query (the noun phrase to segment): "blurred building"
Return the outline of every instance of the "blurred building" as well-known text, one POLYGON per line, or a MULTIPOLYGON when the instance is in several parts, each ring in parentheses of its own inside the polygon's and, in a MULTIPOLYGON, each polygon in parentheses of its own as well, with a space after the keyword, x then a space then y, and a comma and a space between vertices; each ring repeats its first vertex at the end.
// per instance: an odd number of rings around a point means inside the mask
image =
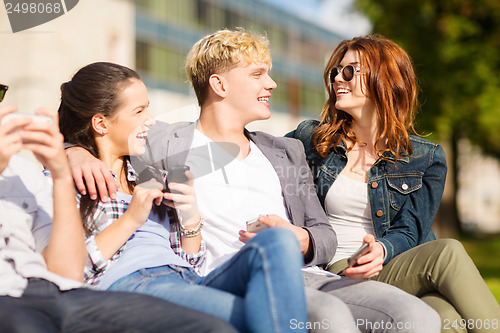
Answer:
POLYGON ((467 231, 480 234, 489 233, 500 233, 500 161, 492 157, 485 156, 477 146, 473 146, 468 140, 462 139, 459 144, 459 172, 458 176, 459 186, 457 193, 457 203, 458 211, 463 228, 467 231))
POLYGON ((272 76, 279 88, 272 92, 271 105, 273 113, 271 120, 250 126, 280 135, 295 126, 300 117, 317 117, 325 101, 325 91, 323 81, 323 68, 327 57, 343 37, 314 23, 307 21, 273 6, 264 0, 136 0, 135 26, 136 30, 136 67, 140 72, 155 99, 150 109, 168 111, 160 117, 167 120, 196 119, 198 110, 192 89, 186 82, 184 63, 186 55, 193 44, 203 36, 220 29, 242 27, 252 32, 265 34, 269 37, 273 59, 272 76))
POLYGON ((251 32, 266 34, 270 41, 273 60, 271 75, 278 85, 270 101, 273 115, 270 120, 253 124, 250 129, 261 129, 280 136, 294 127, 302 117, 317 117, 325 100, 325 91, 323 83, 323 67, 329 54, 343 37, 316 24, 271 5, 265 0, 84 0, 64 15, 43 25, 15 34, 11 32, 6 13, 0 9, 0 40, 2 51, 0 66, 1 82, 11 86, 5 102, 17 104, 24 112, 31 112, 39 105, 57 108, 60 84, 68 80, 77 69, 93 61, 111 61, 135 68, 140 72, 149 90, 151 102, 150 110, 159 118, 167 121, 194 120, 198 115, 198 109, 194 94, 185 76, 184 63, 187 53, 193 44, 203 36, 220 29, 242 27, 251 32))

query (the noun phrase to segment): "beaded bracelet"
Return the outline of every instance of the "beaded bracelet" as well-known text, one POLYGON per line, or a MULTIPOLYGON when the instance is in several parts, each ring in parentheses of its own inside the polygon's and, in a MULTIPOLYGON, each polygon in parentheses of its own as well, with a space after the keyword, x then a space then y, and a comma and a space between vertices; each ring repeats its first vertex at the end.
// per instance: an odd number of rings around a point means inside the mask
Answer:
POLYGON ((203 227, 204 223, 204 219, 200 216, 200 219, 195 229, 193 230, 188 230, 184 228, 181 224, 179 224, 180 230, 180 234, 188 238, 191 238, 196 236, 199 235, 203 227))

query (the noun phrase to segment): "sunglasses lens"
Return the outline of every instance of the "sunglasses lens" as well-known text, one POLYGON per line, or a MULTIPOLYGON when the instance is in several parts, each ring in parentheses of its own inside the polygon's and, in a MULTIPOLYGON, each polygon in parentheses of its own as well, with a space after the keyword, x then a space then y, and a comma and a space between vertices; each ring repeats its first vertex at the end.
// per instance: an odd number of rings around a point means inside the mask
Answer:
POLYGON ((331 70, 330 75, 330 83, 332 83, 332 85, 335 81, 336 76, 338 75, 339 71, 337 67, 335 67, 331 70))
POLYGON ((343 68, 342 73, 343 79, 346 81, 350 81, 353 79, 354 75, 354 68, 352 65, 348 65, 343 68))
POLYGON ((4 99, 6 92, 8 88, 8 86, 2 85, 0 85, 0 102, 4 99))

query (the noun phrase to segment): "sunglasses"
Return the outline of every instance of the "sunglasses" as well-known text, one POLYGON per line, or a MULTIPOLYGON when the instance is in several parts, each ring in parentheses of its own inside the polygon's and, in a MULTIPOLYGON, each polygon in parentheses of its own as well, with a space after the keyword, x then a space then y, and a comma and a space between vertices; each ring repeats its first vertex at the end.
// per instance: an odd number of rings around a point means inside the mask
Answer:
POLYGON ((0 84, 0 102, 2 102, 5 96, 7 89, 8 91, 8 86, 0 84))
POLYGON ((354 77, 355 73, 361 72, 359 71, 362 70, 358 67, 354 67, 353 65, 348 65, 344 67, 334 67, 330 72, 330 82, 332 85, 335 81, 335 79, 339 73, 342 73, 342 77, 344 81, 348 82, 352 80, 354 77))

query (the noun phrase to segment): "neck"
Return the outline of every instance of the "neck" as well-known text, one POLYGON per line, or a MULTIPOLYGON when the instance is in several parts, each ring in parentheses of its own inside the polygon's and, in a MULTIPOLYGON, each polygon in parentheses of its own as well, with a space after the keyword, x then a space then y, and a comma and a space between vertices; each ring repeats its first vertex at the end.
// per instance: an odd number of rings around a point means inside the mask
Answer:
POLYGON ((250 142, 244 133, 246 124, 238 119, 231 119, 235 117, 227 116, 226 118, 227 113, 223 112, 219 109, 217 111, 210 107, 203 108, 196 129, 215 142, 228 142, 236 144, 240 147, 240 153, 238 158, 244 158, 248 155, 250 147, 250 142))
POLYGON ((99 139, 97 142, 96 141, 99 154, 99 159, 104 162, 108 169, 112 171, 116 174, 119 175, 122 168, 123 163, 122 156, 113 153, 107 146, 104 142, 99 142, 99 139))

